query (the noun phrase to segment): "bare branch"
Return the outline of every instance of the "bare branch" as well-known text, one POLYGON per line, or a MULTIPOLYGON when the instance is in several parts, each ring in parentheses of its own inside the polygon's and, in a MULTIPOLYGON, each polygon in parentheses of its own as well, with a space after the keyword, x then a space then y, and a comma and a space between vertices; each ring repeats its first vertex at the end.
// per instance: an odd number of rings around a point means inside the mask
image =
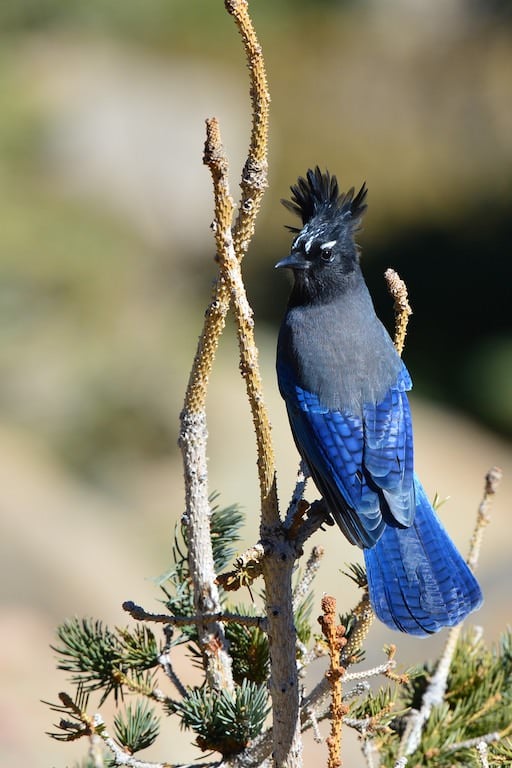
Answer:
POLYGON ((477 512, 477 520, 470 544, 470 551, 467 560, 468 564, 472 570, 475 570, 478 560, 482 543, 484 530, 490 521, 489 515, 492 503, 492 498, 497 491, 499 487, 503 474, 500 468, 495 466, 490 469, 486 476, 485 481, 484 493, 477 512))
POLYGON ((319 569, 321 560, 324 554, 324 549, 318 545, 313 548, 306 564, 304 572, 301 579, 294 589, 293 596, 293 610, 296 611, 300 604, 309 592, 313 581, 319 569))
POLYGON ((297 475, 296 483, 287 512, 285 520, 285 527, 290 528, 295 517, 299 503, 303 498, 307 481, 309 477, 309 474, 306 463, 301 458, 297 475))
POLYGON ((449 745, 443 748, 443 752, 451 753, 465 749, 476 748, 479 752, 483 751, 487 752, 487 745, 500 740, 501 736, 499 732, 492 732, 475 738, 449 745), (481 749, 483 744, 483 750, 481 749))
MULTIPOLYGON (((131 602, 124 602, 123 607, 134 619, 138 620, 177 626, 185 626, 195 624, 200 624, 205 621, 205 614, 200 614, 189 616, 178 616, 170 614, 155 614, 145 611, 142 607, 138 606, 131 602)), ((217 614, 208 614, 206 617, 208 620, 221 622, 225 623, 230 622, 242 624, 246 626, 256 626, 265 629, 266 617, 252 616, 246 616, 239 614, 219 611, 217 614)))

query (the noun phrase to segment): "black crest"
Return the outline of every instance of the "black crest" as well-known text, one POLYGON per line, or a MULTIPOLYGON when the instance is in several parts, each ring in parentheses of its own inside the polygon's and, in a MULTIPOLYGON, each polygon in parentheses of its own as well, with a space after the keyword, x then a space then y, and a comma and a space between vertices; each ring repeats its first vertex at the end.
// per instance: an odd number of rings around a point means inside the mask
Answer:
MULTIPOLYGON (((316 216, 324 214, 338 218, 349 215, 354 231, 367 208, 365 201, 367 194, 366 182, 363 184, 356 195, 354 186, 345 193, 340 194, 337 178, 326 171, 322 172, 317 165, 314 170, 309 169, 305 177, 299 177, 297 183, 291 186, 291 200, 282 199, 281 203, 289 210, 301 218, 303 226, 316 216)), ((299 228, 287 226, 291 232, 300 232, 299 228)))

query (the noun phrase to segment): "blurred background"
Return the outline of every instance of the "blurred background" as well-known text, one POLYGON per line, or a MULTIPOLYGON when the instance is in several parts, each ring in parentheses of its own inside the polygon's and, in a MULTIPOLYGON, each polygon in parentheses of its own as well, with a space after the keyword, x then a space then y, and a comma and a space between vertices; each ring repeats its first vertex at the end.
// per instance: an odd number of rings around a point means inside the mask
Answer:
MULTIPOLYGON (((38 767, 74 765, 86 745, 58 745, 43 734, 54 718, 38 699, 56 701, 57 691, 69 689, 63 674, 54 670, 54 628, 67 617, 91 615, 113 625, 128 623, 119 606, 127 598, 159 611, 159 591, 152 580, 169 568, 171 535, 183 508, 180 457, 176 446, 178 419, 189 369, 214 275, 210 178, 202 163, 205 117, 219 117, 236 192, 250 125, 246 64, 237 33, 220 0, 98 0, 3 0, 0 9, 0 550, 1 563, 0 764, 38 767)), ((467 623, 481 624, 490 643, 511 620, 509 510, 512 485, 512 330, 511 326, 512 154, 512 15, 509 0, 271 0, 255 0, 250 4, 266 58, 272 98, 269 187, 244 271, 255 312, 266 395, 274 426, 282 500, 289 498, 298 461, 273 376, 275 337, 290 285, 272 267, 288 250, 290 217, 278 203, 298 176, 317 163, 338 175, 342 187, 369 183, 369 209, 360 238, 364 269, 381 316, 392 329, 392 311, 383 280, 383 270, 392 265, 407 282, 413 307, 405 358, 413 376, 417 466, 429 493, 451 498, 440 510, 445 524, 465 552, 488 467, 501 464, 506 474, 478 567, 486 598, 485 607, 467 623)), ((221 345, 209 395, 210 485, 224 503, 241 502, 248 516, 244 545, 257 538, 257 482, 251 425, 230 324, 221 345)), ((329 588, 345 611, 357 600, 351 586, 337 571, 360 554, 331 532, 316 538, 328 551, 316 595, 329 588)), ((368 642, 368 660, 378 660, 384 642, 397 642, 403 664, 436 657, 444 639, 408 640, 376 626, 368 642)), ((177 735, 167 720, 151 758, 182 761, 198 757, 189 733, 177 735)))

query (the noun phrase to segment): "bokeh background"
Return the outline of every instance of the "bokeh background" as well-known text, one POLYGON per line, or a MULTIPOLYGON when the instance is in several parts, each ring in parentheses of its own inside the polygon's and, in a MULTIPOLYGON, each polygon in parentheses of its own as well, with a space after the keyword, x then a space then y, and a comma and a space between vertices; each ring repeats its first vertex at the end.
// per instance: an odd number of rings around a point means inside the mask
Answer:
MULTIPOLYGON (((240 42, 221 0, 73 0, 2 0, 0 7, 0 594, 0 765, 40 767, 72 765, 83 752, 83 745, 59 745, 47 738, 53 715, 39 702, 68 687, 50 651, 55 626, 71 615, 91 615, 114 625, 127 623, 119 604, 129 598, 158 611, 159 591, 152 580, 169 567, 171 534, 184 505, 176 438, 184 388, 215 270, 211 232, 212 205, 209 175, 201 163, 205 117, 216 115, 220 121, 236 190, 249 127, 246 69, 240 42)), ((338 174, 343 187, 368 183, 370 206, 360 238, 365 272, 383 320, 393 323, 382 272, 393 265, 407 281, 414 310, 405 356, 414 379, 417 466, 429 492, 451 497, 441 515, 460 547, 466 549, 487 468, 501 464, 506 474, 487 535, 478 571, 486 594, 486 605, 469 623, 479 623, 491 643, 511 619, 510 516, 512 461, 511 207, 512 203, 512 15, 509 0, 309 0, 253 0, 251 7, 266 57, 272 97, 270 183, 244 273, 255 312, 266 395, 273 420, 282 498, 290 496, 297 460, 274 380, 274 344, 289 285, 272 265, 288 251, 290 238, 282 225, 291 221, 279 202, 297 176, 316 163, 338 174)), ((222 342, 209 397, 211 489, 219 490, 221 503, 241 502, 247 513, 246 544, 257 536, 257 488, 253 439, 230 325, 222 342)), ((316 540, 328 550, 316 593, 335 592, 341 608, 348 609, 357 597, 339 569, 360 555, 331 530, 316 540)), ((437 656, 443 638, 410 641, 376 626, 368 643, 368 659, 377 660, 384 642, 396 641, 404 664, 437 656)), ((167 721, 152 759, 187 760, 199 755, 188 734, 177 734, 167 721)))

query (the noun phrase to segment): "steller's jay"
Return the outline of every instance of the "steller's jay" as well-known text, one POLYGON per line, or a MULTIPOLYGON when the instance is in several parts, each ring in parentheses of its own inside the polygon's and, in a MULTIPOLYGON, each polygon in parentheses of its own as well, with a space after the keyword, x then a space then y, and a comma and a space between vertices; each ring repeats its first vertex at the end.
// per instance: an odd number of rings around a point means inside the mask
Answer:
POLYGON ((293 269, 294 282, 278 340, 277 369, 280 392, 284 398, 295 443, 327 505, 330 513, 350 542, 363 548, 371 603, 378 618, 388 626, 420 637, 456 624, 481 604, 482 595, 477 581, 439 521, 413 468, 413 435, 407 391, 412 387, 410 376, 385 328, 377 317, 359 265, 359 252, 354 237, 366 208, 366 186, 340 194, 336 177, 315 168, 291 187, 292 201, 282 201, 285 207, 302 218, 302 228, 287 227, 296 234, 290 254, 275 266, 293 269))

